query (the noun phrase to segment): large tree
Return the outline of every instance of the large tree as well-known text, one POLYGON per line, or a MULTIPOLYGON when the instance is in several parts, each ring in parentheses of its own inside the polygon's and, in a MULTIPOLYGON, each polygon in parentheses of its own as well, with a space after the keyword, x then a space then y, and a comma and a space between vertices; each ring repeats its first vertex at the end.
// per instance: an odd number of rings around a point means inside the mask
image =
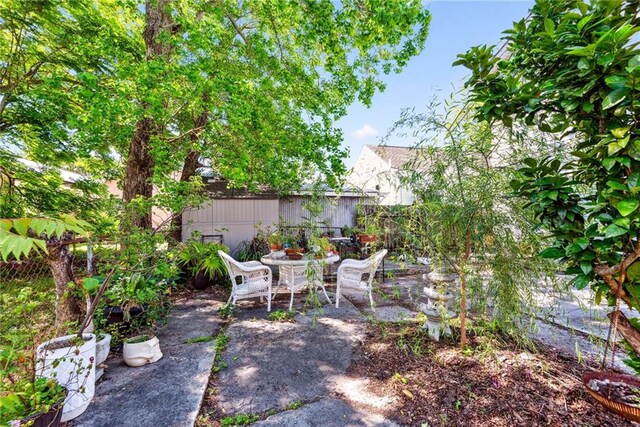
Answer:
MULTIPOLYGON (((375 91, 384 87, 377 77, 381 72, 399 71, 411 57, 421 50, 427 35, 429 14, 418 1, 381 3, 373 1, 344 2, 338 6, 329 1, 282 2, 275 1, 206 1, 148 0, 141 11, 143 23, 133 28, 132 37, 142 36, 144 59, 118 63, 116 74, 119 83, 107 88, 103 98, 108 113, 90 119, 93 124, 102 122, 104 130, 129 133, 127 145, 120 138, 119 149, 126 161, 122 182, 125 200, 140 206, 132 220, 136 226, 150 226, 150 200, 154 192, 186 195, 202 159, 235 185, 271 184, 278 188, 288 188, 319 171, 331 180, 343 173, 341 133, 332 125, 356 99, 368 105, 375 91), (126 92, 114 97, 113 90, 126 92)), ((169 210, 178 211, 181 198, 170 198, 169 210)))
MULTIPOLYGON (((478 107, 478 117, 488 121, 498 120, 508 125, 521 122, 545 132, 559 134, 570 155, 559 158, 531 158, 525 161, 519 179, 514 182, 514 189, 528 200, 542 227, 552 238, 552 244, 540 255, 567 262, 568 273, 575 274, 574 285, 580 289, 591 284, 598 300, 605 295, 613 305, 617 299, 640 309, 640 131, 637 114, 640 107, 640 52, 637 41, 640 7, 636 1, 560 1, 538 0, 527 18, 515 23, 513 29, 505 32, 506 52, 500 55, 488 46, 476 47, 460 57, 458 63, 467 66, 473 73, 467 84, 478 107)), ((625 336, 640 354, 640 333, 632 328, 625 328, 625 336)))

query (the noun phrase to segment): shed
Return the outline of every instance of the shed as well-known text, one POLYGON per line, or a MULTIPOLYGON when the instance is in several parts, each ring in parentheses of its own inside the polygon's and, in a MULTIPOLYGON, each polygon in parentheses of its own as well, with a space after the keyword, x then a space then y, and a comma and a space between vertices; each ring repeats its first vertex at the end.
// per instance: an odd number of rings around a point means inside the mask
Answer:
MULTIPOLYGON (((206 187, 210 200, 199 208, 189 209, 183 213, 183 221, 182 240, 187 240, 195 230, 204 235, 222 234, 224 242, 233 252, 243 241, 252 239, 255 235, 257 226, 265 227, 278 224, 280 219, 288 225, 294 226, 302 224, 309 213, 304 207, 305 203, 311 199, 313 192, 304 190, 288 195, 281 195, 269 187, 264 186, 253 192, 246 189, 230 189, 226 181, 210 179, 206 187)), ((339 228, 347 225, 353 227, 356 223, 357 207, 359 203, 377 197, 377 192, 360 193, 347 190, 337 194, 333 189, 326 188, 322 197, 323 211, 318 220, 326 227, 339 228)))

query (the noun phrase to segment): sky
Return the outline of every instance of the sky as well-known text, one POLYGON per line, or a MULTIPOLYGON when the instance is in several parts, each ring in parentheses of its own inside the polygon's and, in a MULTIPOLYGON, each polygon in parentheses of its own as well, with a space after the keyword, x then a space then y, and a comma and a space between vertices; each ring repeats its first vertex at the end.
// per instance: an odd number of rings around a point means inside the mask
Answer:
MULTIPOLYGON (((427 6, 432 15, 428 38, 423 52, 412 59, 401 73, 383 76, 383 81, 387 84, 385 91, 375 95, 369 109, 360 104, 355 104, 350 107, 346 116, 336 123, 344 133, 343 147, 349 150, 350 154, 345 163, 348 168, 352 167, 364 144, 377 144, 399 117, 403 108, 415 108, 419 112, 435 96, 443 100, 453 91, 453 87, 461 87, 468 70, 463 67, 451 67, 457 54, 466 52, 472 46, 484 44, 499 45, 502 31, 512 27, 512 23, 525 17, 533 4, 533 0, 477 0, 473 1, 431 0, 427 6)), ((387 142, 391 145, 411 145, 408 141, 394 139, 387 142)))

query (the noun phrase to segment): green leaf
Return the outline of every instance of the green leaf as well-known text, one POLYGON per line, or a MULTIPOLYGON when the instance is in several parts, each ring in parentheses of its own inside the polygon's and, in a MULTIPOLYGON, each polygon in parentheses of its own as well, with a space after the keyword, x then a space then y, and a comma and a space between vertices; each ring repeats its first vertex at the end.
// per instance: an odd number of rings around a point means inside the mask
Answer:
POLYGON ((632 190, 638 187, 638 183, 640 179, 640 171, 633 171, 635 172, 631 173, 627 179, 627 186, 628 186, 630 190, 632 190))
POLYGON ((612 169, 616 162, 616 159, 614 158, 604 158, 602 162, 605 169, 610 170, 612 169))
POLYGON ((616 128, 611 130, 611 133, 614 137, 619 139, 624 137, 629 131, 632 128, 629 126, 625 127, 616 128))
POLYGON ((602 109, 605 110, 613 107, 625 99, 626 95, 626 91, 623 89, 616 89, 608 94, 604 99, 602 103, 602 109))
POLYGON ((22 236, 26 236, 30 227, 31 219, 29 218, 20 218, 13 220, 13 224, 14 228, 18 234, 22 236))
POLYGON ((589 261, 581 261, 580 266, 581 269, 585 275, 589 274, 592 270, 592 263, 589 261))
POLYGON ((628 61, 628 69, 631 73, 632 72, 640 65, 640 55, 637 55, 633 57, 628 61))
POLYGON ((542 258, 549 259, 555 259, 560 258, 565 256, 565 250, 562 249, 557 247, 552 247, 544 250, 540 252, 538 256, 542 258))
POLYGON ((627 186, 619 182, 610 180, 611 181, 607 181, 606 185, 611 188, 622 191, 626 191, 628 190, 627 186))
POLYGON ((584 274, 578 274, 573 281, 573 285, 574 285, 576 289, 580 290, 586 288, 588 284, 589 284, 591 280, 590 277, 584 274))
POLYGON ((613 75, 605 78, 605 84, 612 89, 618 90, 623 89, 626 85, 627 81, 627 77, 626 76, 618 75, 613 75))
POLYGON ((627 216, 634 212, 638 207, 640 203, 637 199, 626 199, 614 204, 619 213, 623 216, 627 216))
POLYGON ((626 234, 629 230, 628 228, 624 228, 619 226, 615 224, 610 224, 605 230, 605 238, 611 238, 620 236, 626 234))
POLYGON ((629 282, 636 284, 640 284, 640 260, 637 260, 628 267, 626 272, 629 282))
POLYGON ((550 19, 546 18, 544 21, 545 32, 549 34, 553 34, 555 30, 555 26, 554 22, 550 19))

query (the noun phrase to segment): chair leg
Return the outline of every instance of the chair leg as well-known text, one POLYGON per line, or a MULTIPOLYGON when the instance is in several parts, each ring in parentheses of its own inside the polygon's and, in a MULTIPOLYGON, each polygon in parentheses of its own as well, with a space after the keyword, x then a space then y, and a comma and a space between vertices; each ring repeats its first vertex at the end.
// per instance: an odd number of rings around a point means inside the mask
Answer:
POLYGON ((333 303, 332 302, 329 297, 326 291, 324 284, 321 281, 320 285, 327 300, 328 300, 329 304, 333 303))
POLYGON ((374 301, 372 297, 372 290, 370 287, 368 291, 369 293, 369 297, 372 310, 373 311, 375 312, 374 301))
POLYGON ((289 311, 292 311, 293 302, 294 298, 294 289, 295 289, 292 285, 291 290, 291 295, 290 302, 289 311))
POLYGON ((269 291, 267 295, 267 311, 270 312, 271 310, 271 292, 269 291))
POLYGON ((336 301, 336 308, 339 308, 340 292, 340 285, 341 284, 337 283, 336 288, 336 297, 335 295, 336 301))

